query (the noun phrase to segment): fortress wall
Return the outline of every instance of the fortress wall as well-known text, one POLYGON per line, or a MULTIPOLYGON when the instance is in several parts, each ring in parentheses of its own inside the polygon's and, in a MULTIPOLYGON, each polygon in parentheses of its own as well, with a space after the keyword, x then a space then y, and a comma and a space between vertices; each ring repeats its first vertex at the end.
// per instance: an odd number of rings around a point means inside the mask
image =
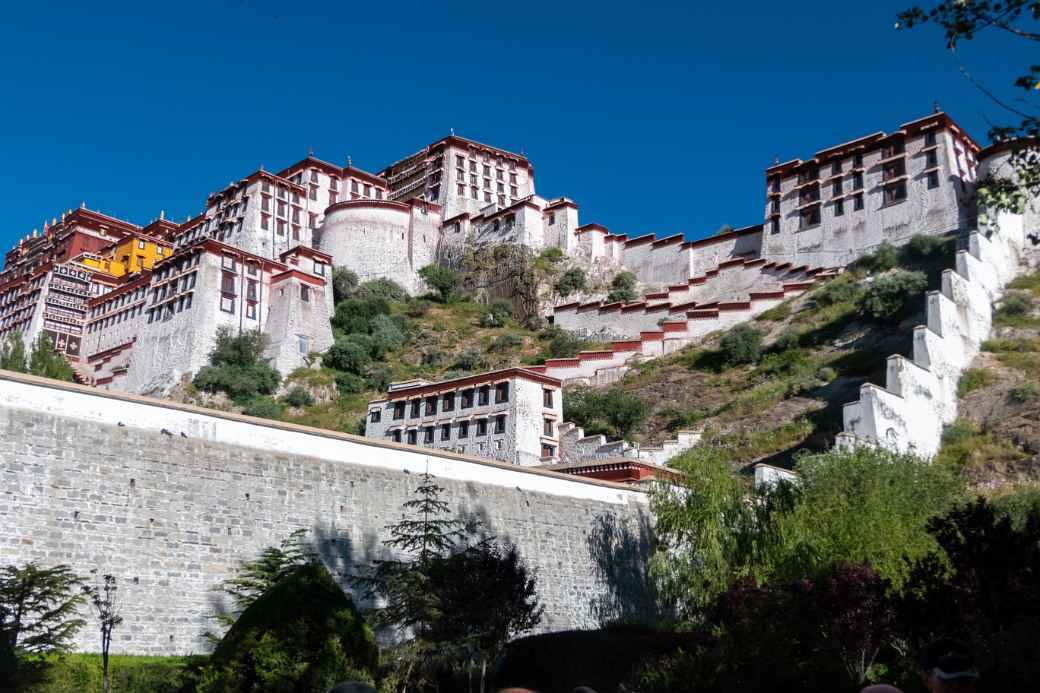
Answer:
MULTIPOLYGON (((341 581, 360 563, 379 555, 386 525, 400 517, 402 503, 410 498, 420 474, 428 469, 445 489, 443 496, 458 513, 482 518, 492 533, 515 542, 538 577, 538 593, 547 609, 540 630, 594 627, 617 586, 605 576, 614 556, 601 543, 619 523, 633 528, 647 513, 646 495, 631 488, 447 453, 151 400, 0 371, 0 563, 66 563, 83 575, 94 568, 117 575, 126 621, 115 631, 114 653, 178 654, 207 650, 202 634, 211 625, 205 617, 222 602, 211 590, 244 561, 302 527, 326 563, 341 581)), ((96 632, 87 626, 76 643, 81 650, 96 650, 96 632)))

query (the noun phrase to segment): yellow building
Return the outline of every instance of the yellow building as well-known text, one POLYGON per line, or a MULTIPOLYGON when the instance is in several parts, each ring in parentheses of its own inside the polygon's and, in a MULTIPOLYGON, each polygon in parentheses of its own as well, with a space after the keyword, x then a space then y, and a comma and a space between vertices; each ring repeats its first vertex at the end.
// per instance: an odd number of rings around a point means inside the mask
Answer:
POLYGON ((84 265, 116 277, 137 273, 144 269, 150 269, 157 263, 172 255, 172 244, 145 235, 133 234, 103 249, 99 255, 85 254, 78 259, 84 265))

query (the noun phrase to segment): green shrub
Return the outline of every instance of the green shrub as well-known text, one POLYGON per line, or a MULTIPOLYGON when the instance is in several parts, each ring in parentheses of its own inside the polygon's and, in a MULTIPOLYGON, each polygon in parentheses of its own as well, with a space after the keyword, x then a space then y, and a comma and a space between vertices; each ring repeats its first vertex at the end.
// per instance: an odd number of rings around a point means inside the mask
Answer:
POLYGON ((27 357, 24 342, 20 331, 16 330, 8 335, 0 349, 0 369, 24 373, 28 371, 27 357))
POLYGON ((420 318, 426 315, 429 311, 432 305, 431 302, 425 299, 418 298, 410 300, 407 304, 405 311, 408 316, 414 318, 420 318))
POLYGON ((1035 383, 1027 382, 1016 386, 1011 389, 1008 394, 1009 399, 1016 403, 1022 404, 1037 400, 1040 396, 1040 388, 1035 383))
POLYGON ((403 302, 408 299, 408 294, 403 287, 394 281, 386 278, 382 278, 364 282, 358 287, 357 294, 359 298, 380 298, 387 301, 403 302))
POLYGON ((390 305, 386 299, 377 296, 349 298, 337 304, 331 321, 333 326, 347 334, 359 333, 366 334, 370 332, 372 323, 375 317, 379 315, 388 315, 390 311, 390 305))
MULTIPOLYGON (((204 656, 168 657, 112 654, 109 662, 110 668, 111 690, 117 693, 193 693, 199 670, 206 660, 204 656)), ((57 658, 48 664, 45 680, 28 688, 25 693, 62 693, 100 691, 102 687, 102 663, 100 654, 76 653, 57 658)))
POLYGON ((996 313, 997 321, 1006 324, 1013 323, 1030 314, 1033 309, 1032 302, 1028 294, 1024 292, 1014 291, 1009 291, 1004 296, 996 313))
POLYGON ((373 364, 368 368, 367 375, 368 386, 372 389, 378 391, 385 391, 393 379, 393 369, 388 366, 381 364, 373 364))
POLYGON ((243 414, 254 417, 279 420, 285 411, 285 405, 272 397, 267 395, 259 395, 247 400, 243 404, 243 414))
POLYGON ((846 273, 825 282, 813 291, 811 295, 818 305, 824 307, 858 301, 864 291, 857 278, 852 273, 846 273))
POLYGON ((547 342, 539 356, 542 360, 550 358, 571 358, 577 356, 580 351, 586 350, 590 343, 583 339, 557 327, 553 326, 545 330, 539 335, 540 339, 547 342))
POLYGON ((334 300, 335 305, 353 295, 359 287, 359 282, 357 274, 351 270, 344 267, 334 267, 332 274, 332 284, 334 300))
POLYGON ((482 327, 488 328, 504 326, 509 319, 513 316, 513 305, 508 301, 499 299, 493 302, 488 306, 486 311, 482 314, 479 325, 482 327))
POLYGON ((74 380, 72 367, 66 359, 64 355, 55 349, 49 336, 42 331, 33 343, 27 361, 27 365, 20 369, 17 362, 20 356, 24 356, 24 348, 20 347, 21 337, 13 335, 15 339, 9 342, 6 360, 13 366, 12 370, 29 373, 38 376, 70 382, 74 380))
POLYGON ((275 392, 280 381, 280 374, 262 356, 267 344, 267 337, 258 331, 247 331, 235 336, 226 326, 218 329, 214 347, 210 355, 210 365, 200 369, 193 381, 194 387, 207 392, 224 392, 236 402, 243 402, 259 395, 269 395, 275 392))
POLYGON ((928 259, 943 252, 948 241, 942 237, 924 234, 915 234, 906 245, 906 252, 909 259, 919 261, 928 259))
POLYGON ((493 339, 488 346, 488 352, 495 352, 506 351, 521 347, 524 341, 519 335, 508 333, 497 336, 493 339))
POLYGON ((601 391, 586 387, 579 387, 567 393, 564 399, 564 418, 583 427, 588 435, 598 431, 611 433, 622 438, 628 435, 645 421, 648 411, 645 403, 636 395, 627 392, 616 385, 605 390, 601 391), (603 431, 603 423, 608 431, 603 431))
POLYGON ((335 379, 337 389, 341 395, 348 395, 357 394, 363 392, 367 389, 367 384, 365 379, 357 374, 344 372, 337 372, 335 379))
POLYGON ((300 408, 313 405, 314 401, 312 396, 309 391, 302 387, 297 386, 290 390, 285 397, 285 402, 293 407, 300 408))
POLYGON ((437 295, 440 301, 446 303, 455 293, 461 281, 461 275, 451 268, 438 264, 431 264, 419 269, 418 274, 423 280, 437 295))
POLYGON ((478 351, 472 349, 468 349, 459 353, 456 357, 451 369, 453 369, 470 373, 485 370, 487 367, 487 362, 482 354, 478 351))
POLYGON ((323 364, 331 368, 350 373, 359 374, 363 373, 365 368, 371 360, 371 345, 367 335, 360 335, 353 334, 345 336, 338 337, 333 344, 323 356, 323 364))
POLYGON ((323 693, 339 681, 350 680, 372 681, 378 665, 378 652, 372 631, 364 622, 351 600, 320 564, 312 563, 296 569, 265 592, 244 611, 217 646, 200 675, 199 693, 280 692, 323 693))
POLYGON ((407 339, 404 331, 396 321, 389 315, 376 315, 370 323, 374 351, 378 351, 378 358, 389 351, 396 351, 402 348, 407 339))
POLYGON ((790 316, 792 311, 791 301, 787 300, 761 313, 755 319, 759 321, 778 322, 784 320, 790 316))
POLYGON ((539 254, 539 257, 554 264, 562 261, 565 257, 564 251, 561 248, 554 246, 542 250, 539 254))
POLYGON ((670 406, 662 409, 659 414, 665 421, 665 428, 670 431, 675 431, 692 427, 709 416, 711 412, 703 408, 695 407, 670 406))
POLYGON ((556 292, 565 298, 573 293, 584 290, 586 286, 586 274, 581 268, 572 268, 565 271, 556 282, 555 287, 556 292))
POLYGON ((981 346, 982 350, 990 352, 1005 353, 1009 352, 1018 353, 1025 352, 1040 351, 1040 341, 1025 339, 990 339, 984 341, 981 346))
POLYGON ((877 277, 866 289, 859 301, 859 309, 865 315, 878 321, 895 319, 907 312, 910 307, 923 299, 922 295, 927 285, 927 279, 925 273, 914 271, 896 270, 887 274, 877 277))
POLYGON ((435 367, 442 365, 445 360, 444 352, 435 346, 430 346, 421 350, 420 355, 421 364, 424 366, 435 367))
POLYGON ((779 352, 770 353, 762 357, 755 372, 757 376, 771 377, 791 375, 797 373, 805 373, 812 370, 812 364, 805 350, 794 348, 779 352))
POLYGON ((888 271, 897 267, 899 263, 899 252, 897 248, 887 241, 883 241, 869 254, 865 255, 852 264, 850 268, 863 270, 870 274, 879 274, 888 271))
POLYGON ((611 283, 611 288, 606 298, 607 303, 620 302, 630 302, 635 300, 637 296, 635 291, 636 281, 635 275, 630 272, 624 271, 616 274, 611 283))
POLYGON ((782 352, 797 348, 799 345, 799 335, 794 329, 787 329, 778 336, 771 346, 771 350, 775 352, 782 352))
POLYGON ((724 363, 728 366, 732 366, 757 362, 761 355, 762 347, 761 348, 762 336, 759 331, 747 325, 738 325, 725 334, 720 340, 719 349, 724 363))
POLYGON ((968 368, 963 371, 957 385, 957 396, 961 398, 974 391, 990 384, 993 380, 993 376, 991 372, 983 369, 975 368, 968 368))
POLYGON ((818 370, 817 375, 818 379, 825 382, 831 382, 837 377, 837 373, 833 367, 825 366, 818 370))

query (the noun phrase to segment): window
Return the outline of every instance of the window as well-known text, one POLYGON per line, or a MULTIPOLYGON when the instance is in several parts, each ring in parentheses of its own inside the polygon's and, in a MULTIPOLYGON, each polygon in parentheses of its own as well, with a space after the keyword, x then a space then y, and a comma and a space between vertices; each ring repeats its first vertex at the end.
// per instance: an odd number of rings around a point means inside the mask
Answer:
POLYGON ((277 233, 280 235, 285 235, 286 223, 284 220, 278 220, 277 225, 277 233))
POLYGON ((469 430, 469 421, 461 421, 458 426, 458 438, 461 439, 468 438, 469 430))
POLYGON ((256 319, 256 303, 251 302, 246 304, 246 317, 250 319, 256 319))
POLYGON ((515 186, 511 186, 510 189, 510 195, 514 198, 518 197, 518 190, 515 186))
POLYGON ((509 382, 502 382, 495 385, 496 391, 495 402, 498 403, 507 402, 509 398, 509 382))
POLYGON ((369 184, 365 184, 364 187, 364 191, 363 193, 365 197, 371 197, 371 185, 369 184))
MULTIPOLYGON (((842 181, 840 177, 832 182, 832 195, 836 197, 842 195, 842 181)), ((778 202, 775 199, 774 202, 778 202)))
POLYGON ((298 335, 298 350, 301 355, 306 355, 310 352, 309 345, 309 336, 305 335, 298 335))
POLYGON ((884 202, 886 205, 893 204, 900 202, 906 198, 906 185, 904 179, 895 183, 888 185, 884 188, 884 202))
POLYGON ((432 444, 434 441, 434 429, 431 425, 423 429, 423 440, 424 444, 432 444))
POLYGON ((863 176, 862 172, 856 172, 853 176, 852 190, 861 190, 863 187, 863 176))
POLYGON ((543 435, 548 436, 554 436, 554 424, 553 420, 549 419, 544 419, 543 424, 543 435))
POLYGON ((456 163, 457 167, 462 168, 466 167, 465 166, 465 158, 461 155, 456 155, 456 163))
MULTIPOLYGON (((228 294, 235 295, 235 279, 236 279, 235 275, 225 271, 222 276, 221 292, 228 294)), ((164 285, 160 290, 162 295, 165 295, 166 286, 164 285)))
POLYGON ((814 168, 802 170, 798 175, 798 181, 800 185, 818 179, 819 175, 818 169, 814 168))
POLYGON ((859 153, 854 155, 853 162, 853 168, 863 168, 863 153, 859 153))
POLYGON ((780 219, 775 218, 771 220, 771 234, 778 234, 780 231, 780 219))
POLYGON ((545 407, 552 408, 554 405, 554 397, 553 390, 549 389, 543 389, 543 406, 545 407))
POLYGON ((426 398, 425 415, 437 415, 437 408, 438 398, 435 396, 426 398))
POLYGON ((445 441, 450 440, 451 436, 451 424, 446 423, 441 425, 441 433, 440 440, 445 441))
POLYGON ((474 389, 469 389, 462 392, 462 397, 461 408, 469 408, 473 406, 474 400, 474 389))
POLYGON ((544 444, 542 446, 542 457, 544 458, 555 457, 556 453, 556 450, 555 446, 544 444))
POLYGON ((486 385, 479 388, 478 393, 478 406, 483 406, 489 404, 489 400, 490 390, 489 386, 486 385))
POLYGON ((222 311, 234 314, 234 298, 232 297, 222 296, 220 300, 220 308, 222 311))
POLYGON ((311 185, 309 191, 309 199, 313 200, 317 200, 318 186, 311 185))
POLYGON ((859 211, 864 209, 864 198, 862 192, 853 196, 854 208, 855 211, 859 211))
POLYGON ((256 301, 258 292, 258 282, 254 280, 247 280, 247 299, 251 301, 256 301))
POLYGON ((889 143, 884 146, 882 152, 882 158, 886 159, 900 155, 904 152, 904 144, 902 140, 896 140, 889 143))
MULTIPOLYGON (((234 256, 224 255, 222 257, 222 267, 229 270, 234 271, 236 268, 236 262, 234 256)), ((162 275, 165 276, 165 274, 162 275)))
POLYGON ((487 436, 487 419, 478 419, 476 422, 476 436, 487 436))
POLYGON ((417 430, 412 429, 407 432, 407 440, 408 444, 413 445, 417 444, 417 430))
POLYGON ((357 193, 359 192, 359 188, 358 183, 356 180, 351 180, 351 192, 353 193, 357 193))
POLYGON ((458 184, 457 185, 457 195, 462 196, 465 194, 465 184, 461 183, 460 183, 458 184))
POLYGON ((143 240, 139 240, 138 243, 138 248, 140 249, 144 249, 145 247, 145 243, 143 240))
POLYGON ((810 207, 804 208, 800 211, 800 229, 808 228, 820 224, 820 209, 819 205, 814 205, 810 207))
POLYGON ((314 272, 316 275, 323 276, 325 275, 325 263, 315 262, 314 265, 314 272))
POLYGON ((500 434, 505 432, 505 422, 506 418, 503 414, 499 416, 495 417, 494 433, 500 434))
POLYGON ((414 418, 415 417, 419 417, 421 412, 421 400, 417 399, 411 401, 411 412, 410 416, 414 418))
POLYGON ((309 302, 310 298, 310 288, 305 285, 301 285, 300 290, 300 297, 301 301, 305 302, 309 302))
POLYGON ((401 442, 401 430, 393 430, 391 433, 392 442, 399 443, 401 442))
POLYGON ((929 130, 925 135, 924 142, 926 146, 935 146, 937 139, 935 130, 929 130))
POLYGON ((929 189, 933 189, 939 187, 939 176, 937 171, 930 171, 927 175, 927 185, 929 189))
POLYGON ((840 199, 834 200, 834 217, 844 216, 844 200, 840 199))
POLYGON ((937 150, 933 149, 926 152, 926 167, 933 168, 938 166, 937 154, 937 150))
POLYGON ((398 420, 403 419, 405 414, 405 402, 395 402, 394 405, 393 419, 398 420))
POLYGON ((902 158, 898 160, 885 164, 883 168, 883 181, 888 181, 905 175, 905 162, 902 158))
POLYGON ((308 224, 310 229, 316 229, 317 223, 317 213, 309 213, 309 220, 308 224))
POLYGON ((842 172, 842 162, 839 160, 837 160, 832 163, 831 170, 833 176, 842 172))
POLYGON ((772 213, 776 214, 780 214, 780 199, 775 197, 771 200, 771 209, 772 213))
POLYGON ((455 407, 455 393, 451 393, 443 395, 442 409, 444 412, 453 411, 455 407))
POLYGON ((379 423, 381 420, 381 411, 378 409, 374 409, 369 412, 369 421, 373 423, 379 423))

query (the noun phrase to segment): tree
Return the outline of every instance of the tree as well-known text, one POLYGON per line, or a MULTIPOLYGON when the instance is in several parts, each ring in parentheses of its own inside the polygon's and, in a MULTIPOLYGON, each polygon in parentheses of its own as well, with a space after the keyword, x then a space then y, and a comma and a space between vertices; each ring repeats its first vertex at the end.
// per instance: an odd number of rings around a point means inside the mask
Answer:
POLYGON ((6 688, 16 690, 15 682, 30 680, 40 671, 48 654, 66 652, 84 621, 76 616, 84 597, 81 591, 82 580, 65 565, 43 568, 33 561, 21 567, 10 565, 0 568, 0 683, 6 683, 6 688))
POLYGON ((624 271, 616 274, 611 283, 611 288, 606 298, 607 303, 622 302, 630 302, 635 300, 637 296, 635 289, 636 285, 636 280, 635 275, 630 272, 624 271))
POLYGON ((335 581, 321 563, 315 561, 295 565, 255 596, 218 644, 201 674, 198 693, 323 693, 341 680, 357 680, 372 683, 378 664, 378 652, 373 633, 358 612, 352 600, 335 581))
POLYGON ((34 342, 28 360, 28 372, 34 375, 72 382, 74 370, 63 355, 55 350, 50 339, 45 333, 41 333, 34 342))
POLYGON ((647 404, 636 395, 625 391, 621 386, 616 385, 602 391, 591 388, 575 388, 564 401, 564 417, 584 427, 587 433, 602 432, 623 438, 629 435, 644 422, 647 415, 647 404))
MULTIPOLYGON (((109 693, 110 689, 109 664, 109 655, 113 630, 124 621, 120 613, 120 605, 117 598, 117 578, 109 573, 100 577, 100 582, 94 586, 85 586, 83 590, 95 614, 100 631, 101 641, 102 671, 102 687, 103 693, 109 693)), ((92 574, 97 574, 97 570, 93 570, 92 574)))
POLYGON ((0 349, 0 369, 24 373, 28 372, 27 359, 23 338, 19 330, 9 334, 4 344, 0 349))
POLYGON ((345 267, 334 267, 332 274, 332 284, 334 300, 334 305, 350 297, 358 290, 359 282, 357 274, 351 270, 345 267))
POLYGON ((722 360, 728 366, 733 366, 757 362, 761 356, 762 344, 762 336, 759 331, 749 325, 739 325, 728 331, 721 339, 719 343, 722 360))
POLYGON ((243 403, 259 395, 270 395, 277 389, 281 374, 262 356, 267 346, 267 337, 258 330, 245 331, 235 336, 228 327, 219 327, 214 346, 209 357, 210 365, 202 367, 194 378, 194 385, 205 392, 224 392, 237 402, 243 403))
POLYGON ((461 277, 458 272, 448 267, 437 264, 430 264, 420 269, 418 273, 425 283, 438 294, 441 302, 447 302, 454 294, 460 283, 461 277))
POLYGON ((371 360, 371 345, 367 339, 368 335, 351 334, 346 336, 338 337, 323 356, 323 364, 331 368, 358 375, 362 375, 371 360))
POLYGON ((555 285, 555 289, 561 296, 566 297, 574 293, 584 290, 586 285, 586 274, 581 268, 570 268, 563 273, 557 281, 555 285))
POLYGON ((824 641, 829 649, 836 653, 853 683, 861 686, 866 680, 881 649, 893 637, 896 617, 894 606, 888 595, 890 585, 867 564, 841 563, 823 580, 817 595, 817 603, 820 611, 824 641))
POLYGON ((869 284, 859 299, 859 308, 862 313, 876 320, 892 320, 904 315, 915 302, 923 300, 923 293, 927 285, 927 276, 921 271, 894 270, 877 278, 869 284))
MULTIPOLYGON (((1017 120, 1016 124, 996 125, 989 130, 989 137, 995 143, 1005 143, 1011 151, 1010 167, 1014 175, 980 181, 978 191, 980 207, 1021 213, 1028 198, 1040 195, 1040 149, 1036 146, 1040 133, 1040 118, 1036 109, 1037 87, 1040 82, 1040 65, 1030 64, 1011 83, 1020 92, 1014 100, 1001 98, 989 87, 977 81, 964 66, 960 67, 962 74, 1011 118, 1017 120)), ((972 40, 982 32, 1001 33, 1011 40, 1040 42, 1036 24, 1040 17, 1040 4, 1034 0, 942 0, 926 10, 916 5, 898 14, 897 28, 911 29, 919 24, 933 21, 944 29, 947 49, 955 55, 959 42, 972 40)), ((986 221, 980 214, 980 225, 986 221)))

